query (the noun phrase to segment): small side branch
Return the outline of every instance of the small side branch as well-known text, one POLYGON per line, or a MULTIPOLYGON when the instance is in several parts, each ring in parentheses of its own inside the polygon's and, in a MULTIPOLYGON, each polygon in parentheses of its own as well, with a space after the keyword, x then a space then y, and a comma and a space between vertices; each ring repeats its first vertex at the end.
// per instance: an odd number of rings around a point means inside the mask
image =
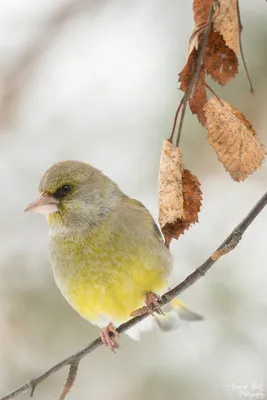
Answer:
MULTIPOLYGON (((162 306, 168 303, 181 293, 191 286, 202 277, 203 277, 216 261, 223 255, 234 249, 241 239, 244 233, 267 204, 267 191, 247 215, 218 248, 204 263, 188 276, 186 279, 162 296, 161 301, 162 306)), ((101 338, 98 338, 89 345, 80 351, 66 358, 48 370, 38 377, 26 383, 17 389, 3 397, 0 400, 10 400, 27 391, 33 392, 37 385, 42 382, 62 368, 66 366, 70 366, 69 375, 60 398, 59 400, 63 400, 71 388, 76 377, 78 365, 81 359, 93 351, 102 346, 101 338)), ((117 329, 118 333, 123 333, 134 326, 142 320, 146 318, 149 314, 135 317, 121 325, 117 329)))
POLYGON ((59 398, 59 400, 65 400, 65 399, 67 395, 70 391, 75 381, 77 374, 79 363, 80 362, 73 362, 70 366, 68 377, 65 384, 62 392, 59 398))
POLYGON ((237 2, 238 21, 239 27, 239 44, 240 52, 246 75, 249 83, 250 89, 251 94, 254 94, 254 90, 253 86, 248 70, 245 59, 243 50, 242 41, 242 37, 241 39, 243 29, 243 25, 242 25, 240 9, 239 4, 239 0, 237 2))

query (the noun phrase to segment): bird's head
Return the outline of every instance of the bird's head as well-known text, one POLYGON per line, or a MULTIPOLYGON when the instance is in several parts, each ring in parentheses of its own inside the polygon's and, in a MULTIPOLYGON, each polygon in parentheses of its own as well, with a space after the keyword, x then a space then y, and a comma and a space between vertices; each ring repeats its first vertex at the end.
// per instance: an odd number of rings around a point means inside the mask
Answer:
POLYGON ((47 215, 49 223, 62 223, 67 226, 72 227, 84 224, 94 224, 114 208, 120 196, 120 191, 116 184, 94 167, 88 164, 76 161, 63 161, 55 164, 47 170, 42 179, 39 186, 39 196, 24 210, 47 215))

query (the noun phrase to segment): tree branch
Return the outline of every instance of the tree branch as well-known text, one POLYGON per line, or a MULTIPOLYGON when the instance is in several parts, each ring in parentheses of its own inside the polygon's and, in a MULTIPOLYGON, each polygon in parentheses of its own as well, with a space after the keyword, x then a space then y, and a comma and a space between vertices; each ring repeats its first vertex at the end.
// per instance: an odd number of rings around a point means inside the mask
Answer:
MULTIPOLYGON (((162 296, 161 301, 162 306, 168 303, 172 300, 179 294, 194 284, 198 280, 206 274, 206 273, 219 258, 233 249, 241 239, 243 234, 254 220, 267 204, 267 191, 241 222, 234 229, 219 247, 204 263, 188 276, 186 279, 162 296)), ((80 360, 85 356, 103 345, 99 337, 86 347, 78 352, 66 358, 36 378, 31 380, 15 390, 0 399, 1 400, 9 400, 27 391, 31 391, 32 394, 37 385, 59 370, 66 366, 72 366, 75 376, 80 360)), ((118 333, 123 333, 147 317, 149 314, 136 317, 120 325, 117 329, 118 333)), ((67 391, 72 384, 68 378, 64 390, 67 391)))

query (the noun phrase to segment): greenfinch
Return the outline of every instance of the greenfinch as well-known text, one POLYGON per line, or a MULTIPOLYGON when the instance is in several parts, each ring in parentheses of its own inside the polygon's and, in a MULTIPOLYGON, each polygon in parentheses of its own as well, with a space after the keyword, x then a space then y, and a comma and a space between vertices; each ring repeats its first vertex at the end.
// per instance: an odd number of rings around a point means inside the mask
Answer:
MULTIPOLYGON (((116 326, 130 319, 139 310, 159 311, 158 304, 159 297, 168 287, 168 280, 172 270, 173 261, 169 249, 165 246, 160 232, 149 211, 138 201, 130 198, 119 189, 118 185, 97 169, 86 163, 75 161, 63 161, 55 164, 46 171, 40 183, 38 198, 24 210, 47 215, 50 232, 50 253, 52 266, 56 283, 63 295, 75 310, 88 321, 102 328, 101 337, 103 343, 113 351, 118 346, 116 326)), ((179 325, 179 318, 189 320, 200 320, 201 316, 188 310, 179 300, 176 299, 164 309, 164 313, 157 312, 126 332, 133 338, 138 339, 141 331, 147 330, 156 324, 166 331, 179 325)))

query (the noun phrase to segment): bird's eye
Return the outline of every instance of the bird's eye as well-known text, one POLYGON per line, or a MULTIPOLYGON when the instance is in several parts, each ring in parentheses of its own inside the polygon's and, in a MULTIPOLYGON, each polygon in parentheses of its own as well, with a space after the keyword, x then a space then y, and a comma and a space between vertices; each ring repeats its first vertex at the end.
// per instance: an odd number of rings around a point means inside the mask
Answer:
POLYGON ((71 189, 69 185, 64 185, 63 187, 62 185, 61 192, 65 194, 69 193, 71 189))
POLYGON ((55 194, 55 197, 60 197, 58 198, 66 196, 71 190, 71 187, 68 185, 64 185, 60 188, 59 188, 55 194))

